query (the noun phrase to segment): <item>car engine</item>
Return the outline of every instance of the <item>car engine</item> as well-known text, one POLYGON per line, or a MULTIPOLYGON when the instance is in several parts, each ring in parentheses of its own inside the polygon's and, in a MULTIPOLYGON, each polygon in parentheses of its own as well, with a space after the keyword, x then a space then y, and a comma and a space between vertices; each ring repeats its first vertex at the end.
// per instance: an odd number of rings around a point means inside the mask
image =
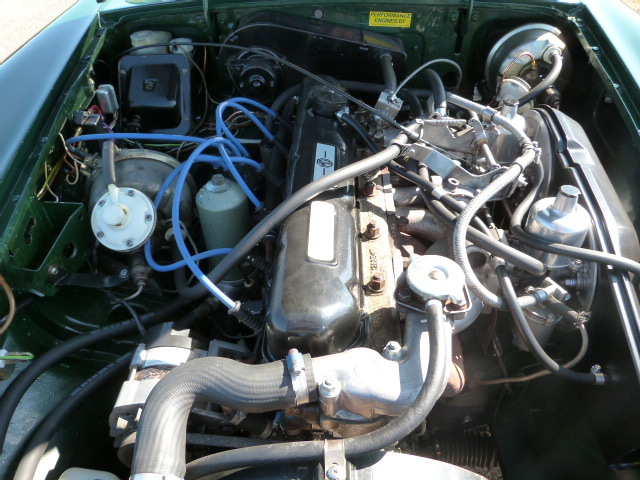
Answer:
MULTIPOLYGON (((640 248, 624 190, 612 184, 615 163, 602 164, 579 115, 590 66, 574 32, 562 21, 487 22, 473 49, 473 61, 459 63, 459 45, 446 56, 432 56, 428 38, 396 28, 362 28, 325 17, 330 9, 316 8, 307 16, 268 9, 219 15, 213 27, 188 13, 108 22, 93 37, 99 45, 87 61, 87 85, 62 116, 31 188, 30 207, 15 223, 2 249, 2 281, 11 309, 0 329, 10 331, 0 355, 0 373, 7 387, 0 401, 0 436, 13 455, 4 478, 73 480, 273 479, 445 478, 449 479, 624 478, 605 475, 637 463, 636 362, 623 330, 638 317, 632 277, 640 274, 640 248), (64 360, 71 366, 43 384, 52 392, 30 427, 9 424, 25 392, 45 370, 64 360), (53 444, 62 452, 50 468, 43 466, 53 444), (628 405, 615 414, 616 397, 628 405)), ((418 13, 370 12, 369 25, 401 25, 421 17, 418 13)), ((466 19, 447 19, 459 36, 466 19)))

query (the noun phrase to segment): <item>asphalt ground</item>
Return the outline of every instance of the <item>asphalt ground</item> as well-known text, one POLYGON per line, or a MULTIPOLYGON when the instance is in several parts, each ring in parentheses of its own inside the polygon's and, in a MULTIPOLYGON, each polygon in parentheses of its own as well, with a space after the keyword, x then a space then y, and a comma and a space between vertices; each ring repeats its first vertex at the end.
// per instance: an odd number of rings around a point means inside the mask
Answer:
POLYGON ((0 63, 2 63, 46 26, 79 0, 0 0, 0 63))

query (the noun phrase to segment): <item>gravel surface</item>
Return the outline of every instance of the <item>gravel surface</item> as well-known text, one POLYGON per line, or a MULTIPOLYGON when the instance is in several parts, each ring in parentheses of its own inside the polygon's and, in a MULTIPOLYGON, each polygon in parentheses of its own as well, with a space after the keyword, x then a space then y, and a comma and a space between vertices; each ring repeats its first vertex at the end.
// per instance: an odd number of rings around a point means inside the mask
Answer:
POLYGON ((49 24, 79 0, 0 0, 0 63, 2 63, 38 33, 45 26, 49 24))

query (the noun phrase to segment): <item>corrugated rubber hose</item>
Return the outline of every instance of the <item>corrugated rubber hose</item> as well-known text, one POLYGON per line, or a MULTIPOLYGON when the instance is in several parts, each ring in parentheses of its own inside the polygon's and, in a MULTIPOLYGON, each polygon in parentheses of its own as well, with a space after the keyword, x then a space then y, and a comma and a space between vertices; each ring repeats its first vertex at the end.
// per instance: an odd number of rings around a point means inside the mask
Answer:
POLYGON ((282 409, 295 406, 296 399, 285 360, 259 365, 249 365, 230 359, 214 357, 206 357, 187 362, 168 373, 154 388, 145 405, 138 429, 131 474, 158 473, 183 478, 185 473, 186 426, 189 414, 196 400, 203 399, 249 413, 255 413, 282 409))
MULTIPOLYGON (((453 235, 453 251, 455 260, 463 270, 467 285, 482 302, 495 308, 503 310, 507 309, 507 305, 503 299, 487 289, 479 280, 475 274, 467 256, 466 244, 467 240, 467 232, 470 222, 476 214, 492 197, 505 188, 518 178, 523 171, 535 158, 535 150, 530 146, 509 168, 474 197, 463 210, 458 218, 453 235)), ((534 295, 526 295, 519 298, 518 302, 522 308, 527 308, 536 304, 538 300, 534 295)))
MULTIPOLYGON (((360 436, 344 439, 345 454, 348 459, 389 447, 408 435, 417 428, 430 412, 441 395, 447 382, 446 374, 447 364, 451 359, 450 340, 452 328, 445 320, 440 302, 431 301, 427 306, 426 314, 429 337, 429 358, 428 371, 423 385, 413 404, 401 415, 379 429, 360 436)), ((322 461, 324 453, 324 441, 305 441, 284 443, 229 450, 204 457, 188 464, 185 479, 195 480, 211 474, 238 468, 272 465, 282 463, 297 463, 322 461)))

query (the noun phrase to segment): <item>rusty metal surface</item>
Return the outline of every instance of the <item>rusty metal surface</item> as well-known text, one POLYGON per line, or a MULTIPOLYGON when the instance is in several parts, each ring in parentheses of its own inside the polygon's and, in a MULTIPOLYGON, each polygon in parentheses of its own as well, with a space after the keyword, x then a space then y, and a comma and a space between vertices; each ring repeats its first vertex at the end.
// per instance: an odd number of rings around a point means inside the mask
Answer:
POLYGON ((402 260, 399 250, 394 247, 391 239, 398 232, 393 199, 393 193, 388 173, 378 173, 366 183, 362 178, 359 185, 361 193, 364 189, 364 194, 360 196, 360 208, 357 215, 357 226, 360 233, 361 276, 364 288, 363 310, 368 316, 368 328, 369 334, 363 345, 380 352, 389 340, 400 340, 401 329, 393 295, 396 280, 402 271, 402 260))

